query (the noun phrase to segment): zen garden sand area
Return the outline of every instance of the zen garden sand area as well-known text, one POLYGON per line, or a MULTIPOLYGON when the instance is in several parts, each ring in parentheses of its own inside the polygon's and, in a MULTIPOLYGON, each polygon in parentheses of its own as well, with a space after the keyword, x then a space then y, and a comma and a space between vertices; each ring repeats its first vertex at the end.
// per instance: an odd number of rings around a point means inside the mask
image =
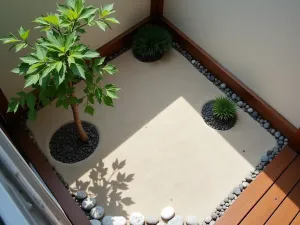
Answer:
MULTIPOLYGON (((276 140, 272 136, 247 114, 239 109, 237 125, 228 131, 217 131, 207 126, 201 116, 201 110, 204 103, 223 93, 203 76, 182 56, 174 49, 161 60, 150 64, 137 61, 130 50, 113 60, 119 71, 114 77, 107 77, 107 82, 113 83, 122 88, 120 92, 120 99, 116 101, 114 108, 95 104, 96 110, 94 117, 84 113, 81 107, 81 119, 97 126, 100 134, 100 140, 99 145, 95 152, 87 159, 75 164, 66 164, 58 162, 51 157, 49 150, 49 142, 54 132, 62 125, 72 121, 72 111, 55 107, 55 102, 39 111, 37 121, 28 121, 28 126, 32 131, 40 147, 51 163, 73 189, 85 190, 92 195, 96 195, 98 204, 103 206, 107 215, 126 216, 137 210, 146 216, 159 215, 162 208, 169 206, 174 207, 177 215, 195 215, 201 220, 212 212, 215 208, 229 193, 255 166, 266 151, 276 145, 276 140), (118 170, 112 175, 114 169, 118 170)), ((78 89, 84 85, 78 83, 78 89)))

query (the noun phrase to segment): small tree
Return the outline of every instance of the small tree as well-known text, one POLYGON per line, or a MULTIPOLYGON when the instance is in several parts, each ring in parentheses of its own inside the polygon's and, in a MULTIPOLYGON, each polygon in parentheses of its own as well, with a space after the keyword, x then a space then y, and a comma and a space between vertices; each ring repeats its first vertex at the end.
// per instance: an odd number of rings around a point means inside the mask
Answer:
MULTIPOLYGON (((112 4, 99 8, 85 5, 85 0, 66 0, 66 5, 57 5, 57 13, 36 18, 33 22, 38 24, 36 28, 46 33, 33 44, 28 43, 28 38, 30 31, 20 27, 18 37, 11 33, 6 37, 0 39, 5 44, 12 44, 10 49, 15 48, 16 53, 17 52, 30 46, 32 53, 20 58, 22 62, 18 67, 12 70, 12 72, 23 76, 25 80, 25 88, 30 86, 38 91, 38 102, 45 106, 50 103, 51 99, 57 98, 56 107, 63 107, 67 109, 71 106, 74 118, 80 138, 83 142, 87 142, 89 139, 83 128, 78 112, 78 105, 84 102, 86 113, 93 115, 94 111, 93 105, 96 100, 100 105, 103 101, 106 106, 113 106, 113 99, 117 98, 116 92, 120 89, 112 84, 103 85, 101 82, 105 73, 112 75, 117 71, 114 65, 104 63, 105 58, 100 56, 98 52, 91 50, 86 45, 79 43, 81 34, 85 33, 85 27, 96 25, 104 31, 110 26, 109 23, 120 23, 116 19, 110 16, 115 12, 112 4), (76 97, 74 84, 82 79, 86 86, 83 90, 85 94, 83 97, 76 97)), ((28 115, 29 119, 35 119, 36 115, 35 105, 37 100, 35 95, 31 92, 27 93, 22 91, 17 93, 17 97, 11 98, 8 108, 8 112, 16 112, 19 106, 23 107, 27 106, 29 110, 28 115)))

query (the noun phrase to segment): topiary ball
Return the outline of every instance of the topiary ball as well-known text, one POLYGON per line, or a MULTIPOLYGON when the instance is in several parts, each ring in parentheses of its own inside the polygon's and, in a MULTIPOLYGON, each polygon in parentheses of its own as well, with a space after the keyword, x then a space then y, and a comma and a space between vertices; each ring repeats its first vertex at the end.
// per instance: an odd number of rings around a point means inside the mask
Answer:
POLYGON ((157 26, 151 25, 145 25, 138 30, 134 36, 133 39, 132 49, 134 57, 143 62, 151 62, 156 61, 162 58, 165 53, 171 49, 172 45, 172 37, 170 33, 165 29, 157 26))
POLYGON ((213 116, 218 119, 220 120, 227 121, 236 118, 237 114, 237 107, 235 103, 230 99, 226 97, 222 96, 221 97, 217 97, 213 103, 213 116))

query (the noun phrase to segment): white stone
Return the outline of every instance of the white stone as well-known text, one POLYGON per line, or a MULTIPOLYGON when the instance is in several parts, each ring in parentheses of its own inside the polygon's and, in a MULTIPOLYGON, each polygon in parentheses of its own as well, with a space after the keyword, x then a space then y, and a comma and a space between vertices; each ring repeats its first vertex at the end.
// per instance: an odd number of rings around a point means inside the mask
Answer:
POLYGON ((198 225, 199 224, 196 216, 187 216, 186 219, 186 224, 189 225, 198 225))
POLYGON ((94 219, 89 221, 92 223, 90 224, 95 225, 101 225, 101 222, 98 220, 94 219))
POLYGON ((103 217, 104 215, 104 208, 100 206, 95 206, 97 207, 92 208, 90 212, 91 217, 94 219, 99 219, 103 217))
POLYGON ((184 221, 183 217, 179 215, 174 216, 171 220, 169 220, 167 224, 170 225, 183 225, 184 221))
POLYGON ((91 210, 96 204, 96 199, 94 198, 86 198, 82 203, 81 207, 85 210, 91 210))
POLYGON ((129 220, 131 225, 143 225, 145 221, 145 219, 143 215, 141 213, 137 212, 133 212, 130 216, 129 220))
POLYGON ((167 220, 172 219, 170 218, 174 217, 175 213, 175 211, 173 207, 167 207, 163 209, 161 213, 161 215, 162 219, 167 220))

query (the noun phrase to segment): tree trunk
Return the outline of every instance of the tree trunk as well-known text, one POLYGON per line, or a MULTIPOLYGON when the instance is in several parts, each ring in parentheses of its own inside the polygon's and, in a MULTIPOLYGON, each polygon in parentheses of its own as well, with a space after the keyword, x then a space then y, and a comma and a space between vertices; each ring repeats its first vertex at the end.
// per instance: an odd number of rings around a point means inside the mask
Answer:
MULTIPOLYGON (((80 119, 79 117, 78 106, 77 104, 71 104, 71 106, 73 114, 75 125, 76 123, 77 130, 79 134, 80 138, 82 142, 87 142, 89 141, 89 137, 88 136, 84 130, 80 119)), ((72 84, 69 84, 69 86, 72 86, 72 84)), ((74 93, 72 93, 72 96, 74 96, 74 93)))

